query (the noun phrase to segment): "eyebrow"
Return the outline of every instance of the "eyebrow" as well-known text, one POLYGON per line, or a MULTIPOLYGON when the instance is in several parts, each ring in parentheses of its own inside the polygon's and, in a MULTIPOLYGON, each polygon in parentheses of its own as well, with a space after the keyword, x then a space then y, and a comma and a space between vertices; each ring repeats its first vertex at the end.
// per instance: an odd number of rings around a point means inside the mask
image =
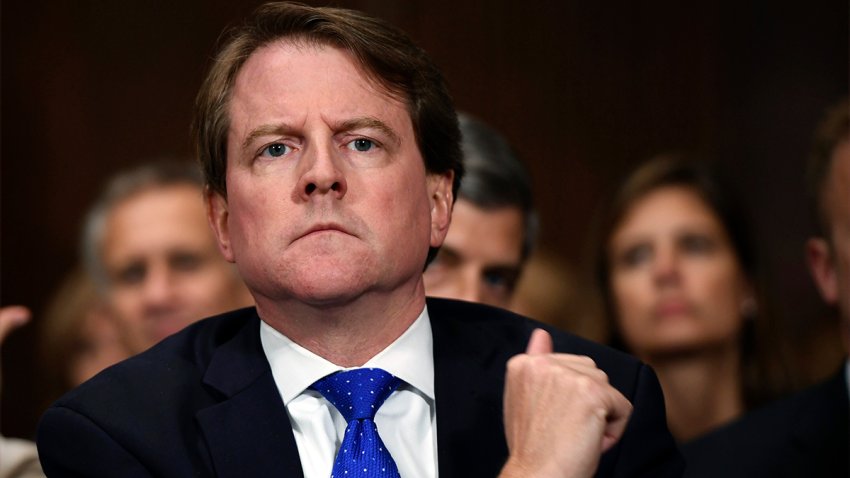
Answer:
POLYGON ((456 249, 451 247, 444 244, 440 248, 439 255, 449 258, 454 259, 461 259, 462 257, 460 253, 456 249))
POLYGON ((259 126, 251 131, 242 142, 242 149, 245 150, 253 143, 256 138, 268 135, 283 135, 294 132, 295 128, 285 123, 281 123, 277 124, 267 124, 259 126))
MULTIPOLYGON (((399 146, 401 142, 399 135, 390 127, 382 121, 374 117, 366 116, 364 117, 359 117, 344 121, 334 128, 336 131, 349 131, 357 129, 369 128, 376 129, 385 134, 394 145, 399 146)), ((280 123, 278 124, 269 124, 261 125, 251 131, 245 138, 242 143, 242 149, 246 151, 256 138, 268 135, 281 135, 294 134, 297 129, 286 123, 280 123)))
POLYGON ((355 118, 342 122, 337 129, 340 131, 349 131, 357 129, 369 128, 376 129, 386 135, 395 146, 399 146, 401 142, 399 135, 390 127, 386 123, 376 118, 367 116, 355 118))

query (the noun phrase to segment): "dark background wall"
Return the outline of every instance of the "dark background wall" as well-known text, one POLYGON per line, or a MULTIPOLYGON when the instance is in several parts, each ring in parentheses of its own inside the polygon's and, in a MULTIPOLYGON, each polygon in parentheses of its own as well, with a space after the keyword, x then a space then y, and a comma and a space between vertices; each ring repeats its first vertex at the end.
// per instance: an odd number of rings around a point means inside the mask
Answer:
MULTIPOLYGON (((494 0, 354 0, 337 2, 387 19, 409 32, 442 66, 459 108, 470 111, 505 133, 530 166, 543 223, 542 242, 579 268, 595 206, 630 168, 649 156, 668 149, 705 150, 733 171, 755 214, 754 223, 781 319, 803 340, 832 323, 817 298, 802 261, 802 245, 810 226, 801 177, 813 126, 825 107, 848 92, 848 2, 830 0, 785 6, 789 2, 595 2, 576 0, 537 2, 494 0)), ((75 260, 79 221, 105 177, 142 159, 169 154, 188 155, 191 105, 219 31, 257 5, 257 1, 207 0, 156 1, 130 0, 51 2, 41 0, 18 0, 2 4, 2 145, 0 179, 0 304, 30 304, 38 321, 46 301, 75 260)), ((2 433, 30 437, 45 402, 35 350, 35 326, 30 326, 12 335, 2 352, 2 433)), ((808 352, 805 340, 800 347, 803 360, 808 352)))

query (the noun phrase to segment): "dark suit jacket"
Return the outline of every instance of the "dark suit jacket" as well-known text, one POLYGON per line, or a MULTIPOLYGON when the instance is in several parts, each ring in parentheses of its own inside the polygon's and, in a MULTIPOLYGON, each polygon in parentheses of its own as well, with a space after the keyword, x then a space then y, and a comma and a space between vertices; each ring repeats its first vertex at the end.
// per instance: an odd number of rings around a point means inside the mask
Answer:
MULTIPOLYGON (((256 476, 301 477, 302 471, 290 423, 259 341, 259 319, 254 308, 239 310, 199 322, 141 354, 112 367, 57 401, 44 415, 37 430, 40 457, 48 476, 124 477, 256 476)), ((440 478, 496 477, 508 454, 502 424, 502 399, 506 360, 523 351, 532 330, 540 324, 499 309, 455 301, 427 299, 433 333, 439 472, 440 478)), ((567 334, 553 331, 556 350, 591 356, 619 390, 634 404, 634 411, 622 441, 603 456, 597 476, 680 476, 683 463, 666 426, 661 390, 651 369, 629 356, 567 334)))
POLYGON ((771 477, 850 477, 850 402, 843 365, 841 370, 829 380, 757 410, 737 421, 683 447, 683 452, 688 463, 687 477, 746 477, 750 478, 771 477))

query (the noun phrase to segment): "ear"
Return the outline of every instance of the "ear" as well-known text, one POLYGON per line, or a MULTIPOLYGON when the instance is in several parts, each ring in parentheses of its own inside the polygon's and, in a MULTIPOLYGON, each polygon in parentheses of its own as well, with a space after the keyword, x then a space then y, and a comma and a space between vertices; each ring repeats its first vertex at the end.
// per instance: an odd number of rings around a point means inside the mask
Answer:
POLYGON ((758 315, 759 309, 759 305, 756 297, 755 290, 750 280, 746 278, 743 278, 743 284, 742 288, 741 301, 739 306, 739 310, 742 318, 747 319, 753 319, 758 315))
POLYGON ((806 243, 805 249, 807 262, 811 273, 824 301, 831 305, 837 304, 839 296, 838 291, 839 291, 838 284, 832 252, 829 243, 824 238, 810 238, 806 243))
POLYGON ((227 262, 235 262, 229 235, 229 214, 227 200, 219 193, 213 191, 208 187, 205 188, 205 202, 208 221, 216 237, 219 249, 227 262))
POLYGON ((441 247, 447 233, 451 220, 451 216, 454 198, 452 192, 452 188, 454 177, 454 171, 437 174, 429 174, 427 178, 427 186, 430 204, 431 222, 431 228, 430 247, 441 247))

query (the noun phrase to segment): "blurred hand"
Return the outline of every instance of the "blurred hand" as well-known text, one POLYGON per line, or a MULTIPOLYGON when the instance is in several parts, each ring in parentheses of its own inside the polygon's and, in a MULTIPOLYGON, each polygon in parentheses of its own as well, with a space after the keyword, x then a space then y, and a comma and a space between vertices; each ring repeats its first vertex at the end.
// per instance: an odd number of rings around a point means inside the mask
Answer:
POLYGON ((607 375, 587 356, 553 353, 552 338, 547 332, 537 328, 532 334, 526 353, 515 356, 508 361, 505 392, 505 427, 510 456, 500 476, 504 478, 513 477, 571 477, 591 477, 597 468, 600 455, 616 443, 624 432, 632 407, 626 398, 608 383, 607 375))
POLYGON ((27 323, 30 319, 31 313, 25 306, 6 306, 4 307, 0 307, 0 345, 11 331, 27 323))

